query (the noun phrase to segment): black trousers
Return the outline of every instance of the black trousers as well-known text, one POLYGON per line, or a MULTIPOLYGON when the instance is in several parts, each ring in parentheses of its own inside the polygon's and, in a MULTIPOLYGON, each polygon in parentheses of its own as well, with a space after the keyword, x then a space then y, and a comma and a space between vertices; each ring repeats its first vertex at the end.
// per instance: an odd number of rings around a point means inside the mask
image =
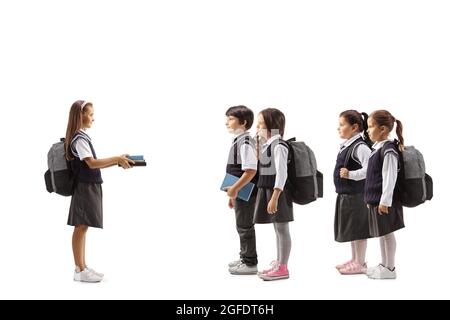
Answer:
POLYGON ((250 266, 257 265, 258 261, 257 262, 256 241, 254 224, 253 220, 256 198, 256 194, 247 201, 239 199, 235 199, 235 206, 236 228, 240 238, 240 255, 241 261, 250 266))

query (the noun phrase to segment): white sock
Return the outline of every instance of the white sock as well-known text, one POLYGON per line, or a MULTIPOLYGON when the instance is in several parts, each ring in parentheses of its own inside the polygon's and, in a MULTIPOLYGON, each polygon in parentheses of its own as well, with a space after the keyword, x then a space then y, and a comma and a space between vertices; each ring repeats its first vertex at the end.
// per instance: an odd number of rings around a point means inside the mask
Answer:
POLYGON ((359 240, 353 241, 355 249, 355 261, 364 266, 366 253, 367 244, 367 240, 365 239, 361 240, 359 240))
POLYGON ((384 266, 386 266, 386 259, 387 261, 386 254, 386 250, 384 237, 380 237, 379 240, 380 244, 381 258, 381 264, 384 266))
POLYGON ((395 269, 395 263, 396 243, 396 239, 394 234, 393 232, 391 233, 386 235, 382 237, 384 240, 385 246, 385 250, 386 262, 385 264, 383 263, 384 266, 391 270, 395 269))
POLYGON ((354 261, 356 261, 357 257, 356 246, 355 241, 352 241, 351 244, 352 256, 351 260, 354 261))

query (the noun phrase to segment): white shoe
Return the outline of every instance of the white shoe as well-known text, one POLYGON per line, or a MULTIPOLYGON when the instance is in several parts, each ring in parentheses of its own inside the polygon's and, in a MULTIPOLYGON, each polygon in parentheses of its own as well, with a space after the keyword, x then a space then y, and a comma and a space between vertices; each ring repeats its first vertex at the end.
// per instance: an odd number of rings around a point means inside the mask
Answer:
POLYGON ((241 260, 237 260, 230 262, 228 265, 229 268, 233 268, 240 264, 241 262, 241 260))
POLYGON ((372 274, 377 270, 383 267, 385 267, 381 264, 378 265, 374 267, 368 268, 366 270, 366 275, 368 276, 372 274))
POLYGON ((87 282, 93 283, 98 282, 99 282, 103 279, 88 269, 86 267, 83 271, 77 272, 79 270, 75 270, 74 275, 74 281, 87 282))
POLYGON ((395 268, 391 272, 391 270, 383 266, 380 267, 371 274, 367 276, 371 279, 396 279, 396 273, 395 268))
POLYGON ((257 274, 257 266, 249 266, 242 262, 241 261, 238 265, 233 268, 230 268, 229 271, 231 274, 236 275, 253 275, 257 274))
POLYGON ((89 271, 102 278, 104 277, 104 274, 96 271, 93 269, 86 266, 86 269, 90 270, 89 271))

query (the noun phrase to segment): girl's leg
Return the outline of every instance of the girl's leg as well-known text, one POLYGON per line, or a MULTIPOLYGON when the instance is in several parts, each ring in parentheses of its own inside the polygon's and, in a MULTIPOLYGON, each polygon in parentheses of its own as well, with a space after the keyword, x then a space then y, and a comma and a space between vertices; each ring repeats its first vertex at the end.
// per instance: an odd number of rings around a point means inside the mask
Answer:
POLYGON ((355 255, 353 260, 360 264, 360 265, 364 265, 365 264, 365 260, 367 245, 367 240, 365 239, 361 240, 357 240, 352 242, 352 245, 354 242, 355 250, 355 255))
MULTIPOLYGON (((86 238, 87 232, 86 232, 83 234, 82 241, 82 264, 85 268, 87 266, 86 261, 85 254, 86 242, 86 238)), ((87 231, 88 228, 86 226, 86 231, 87 231)))
POLYGON ((291 248, 291 239, 289 229, 289 224, 288 222, 284 222, 282 223, 274 223, 274 225, 276 232, 277 232, 279 241, 278 240, 279 254, 279 260, 280 264, 287 264, 289 259, 291 248))
POLYGON ((89 226, 83 225, 78 225, 73 228, 75 229, 74 230, 72 240, 72 246, 75 264, 81 271, 85 269, 86 265, 85 266, 84 251, 85 238, 88 227, 89 226))
POLYGON ((396 243, 396 239, 394 233, 394 232, 391 233, 386 235, 381 238, 384 240, 385 252, 385 262, 382 264, 389 269, 392 270, 395 268, 395 263, 396 243))
POLYGON ((287 268, 291 247, 291 241, 288 222, 282 223, 274 223, 275 231, 277 235, 277 246, 279 254, 279 260, 277 265, 274 265, 272 269, 264 271, 259 275, 261 279, 270 281, 289 278, 289 272, 287 268))
POLYGON ((355 241, 351 241, 351 249, 352 253, 351 257, 351 261, 356 261, 357 257, 357 254, 356 245, 355 241))
POLYGON ((279 262, 280 260, 280 254, 281 250, 280 243, 280 238, 277 227, 276 228, 276 223, 273 223, 276 236, 276 242, 277 252, 277 256, 276 261, 279 262))
POLYGON ((381 265, 386 266, 386 262, 387 258, 386 257, 386 249, 384 236, 383 236, 379 238, 380 244, 381 256, 382 262, 381 260, 381 265))

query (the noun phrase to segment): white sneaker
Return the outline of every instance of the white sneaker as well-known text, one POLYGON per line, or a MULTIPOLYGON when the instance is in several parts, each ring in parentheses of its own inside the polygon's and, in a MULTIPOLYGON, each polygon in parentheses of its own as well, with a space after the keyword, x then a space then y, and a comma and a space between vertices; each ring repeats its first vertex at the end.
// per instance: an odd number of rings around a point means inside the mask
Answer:
POLYGON ((367 276, 371 279, 396 279, 396 273, 395 268, 391 272, 391 270, 383 266, 380 267, 371 274, 367 276))
POLYGON ((257 274, 257 266, 249 266, 242 262, 241 261, 238 265, 233 268, 230 268, 229 271, 231 274, 236 275, 253 275, 257 274))
POLYGON ((240 264, 241 262, 241 260, 237 260, 230 262, 228 265, 229 268, 233 268, 240 264))
POLYGON ((374 267, 368 268, 366 270, 366 275, 368 276, 372 274, 377 270, 383 267, 385 267, 381 264, 378 265, 374 267))
POLYGON ((74 281, 87 282, 93 283, 98 282, 99 282, 103 279, 88 269, 86 267, 83 271, 77 272, 77 270, 75 270, 74 275, 74 281))
POLYGON ((86 266, 86 269, 90 270, 89 271, 102 278, 104 277, 104 274, 96 271, 93 269, 86 266))

